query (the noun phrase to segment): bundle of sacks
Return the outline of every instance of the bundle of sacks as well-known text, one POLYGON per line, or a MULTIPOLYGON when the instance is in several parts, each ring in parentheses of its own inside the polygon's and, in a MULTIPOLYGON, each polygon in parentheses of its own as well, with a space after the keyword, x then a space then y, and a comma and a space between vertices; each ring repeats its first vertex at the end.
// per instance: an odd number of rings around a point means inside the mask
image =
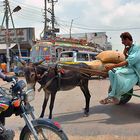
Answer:
POLYGON ((89 62, 85 62, 91 69, 101 71, 106 71, 105 66, 107 65, 111 65, 115 63, 119 63, 125 60, 125 57, 123 53, 117 51, 107 50, 108 51, 104 51, 100 53, 96 56, 96 60, 89 62))

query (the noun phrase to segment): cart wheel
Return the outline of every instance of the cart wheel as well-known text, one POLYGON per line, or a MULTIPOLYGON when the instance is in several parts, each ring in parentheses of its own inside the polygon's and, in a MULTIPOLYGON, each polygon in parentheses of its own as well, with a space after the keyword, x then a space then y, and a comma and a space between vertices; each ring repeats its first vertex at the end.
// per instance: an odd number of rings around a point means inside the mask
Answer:
MULTIPOLYGON (((132 95, 126 94, 129 93, 133 94, 131 93, 133 93, 133 87, 131 90, 126 93, 121 96, 120 103, 119 101, 118 105, 125 104, 132 98, 132 95)), ((111 91, 111 86, 109 86, 108 93, 111 91)))

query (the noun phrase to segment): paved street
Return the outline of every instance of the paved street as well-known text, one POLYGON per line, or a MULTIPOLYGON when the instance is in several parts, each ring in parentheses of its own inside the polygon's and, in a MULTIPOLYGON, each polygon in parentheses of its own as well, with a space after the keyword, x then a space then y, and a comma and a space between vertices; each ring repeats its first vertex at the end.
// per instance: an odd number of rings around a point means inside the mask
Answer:
MULTIPOLYGON (((63 92, 58 92, 57 95, 55 105, 53 112, 53 120, 55 120, 59 122, 67 134, 71 136, 85 136, 83 137, 90 136, 109 135, 118 136, 116 137, 127 136, 139 136, 140 134, 140 103, 139 105, 140 100, 139 98, 133 97, 128 104, 124 105, 101 105, 99 104, 99 100, 105 97, 106 97, 109 84, 109 80, 91 80, 89 84, 89 88, 91 93, 90 114, 89 117, 83 117, 83 112, 82 108, 84 108, 84 97, 78 87, 72 90, 63 92)), ((16 131, 21 129, 24 124, 23 120, 18 117, 12 116, 13 117, 7 119, 7 127, 10 127, 15 129, 16 131)), ((36 115, 39 116, 43 99, 43 91, 39 92, 41 93, 36 93, 36 98, 33 102, 32 104, 34 105, 35 109, 36 115)), ((45 117, 49 116, 48 115, 48 107, 45 114, 45 117)), ((38 84, 37 87, 39 87, 38 84)), ((139 92, 134 92, 137 93, 139 92)))

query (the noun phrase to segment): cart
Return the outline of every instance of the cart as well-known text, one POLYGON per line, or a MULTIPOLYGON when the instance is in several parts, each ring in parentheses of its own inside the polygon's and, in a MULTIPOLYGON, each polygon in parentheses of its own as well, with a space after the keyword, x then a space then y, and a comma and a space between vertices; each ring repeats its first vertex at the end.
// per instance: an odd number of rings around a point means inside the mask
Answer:
MULTIPOLYGON (((65 69, 74 71, 79 72, 83 74, 85 74, 91 76, 100 76, 104 78, 107 78, 108 77, 108 73, 103 71, 93 70, 94 69, 85 68, 81 67, 83 68, 79 67, 81 68, 75 67, 74 66, 74 65, 69 64, 71 65, 65 64, 59 64, 60 67, 65 69)), ((126 104, 128 101, 129 103, 129 100, 133 97, 131 96, 140 97, 140 95, 135 94, 132 92, 136 91, 140 90, 140 89, 134 89, 132 88, 131 90, 121 96, 121 98, 119 104, 126 104)), ((108 93, 111 91, 111 86, 109 86, 108 93)))
POLYGON ((75 67, 75 65, 73 64, 59 64, 60 67, 65 69, 74 71, 89 75, 90 76, 101 76, 105 78, 108 77, 108 73, 106 72, 95 70, 87 68, 82 67, 78 68, 80 67, 75 67))

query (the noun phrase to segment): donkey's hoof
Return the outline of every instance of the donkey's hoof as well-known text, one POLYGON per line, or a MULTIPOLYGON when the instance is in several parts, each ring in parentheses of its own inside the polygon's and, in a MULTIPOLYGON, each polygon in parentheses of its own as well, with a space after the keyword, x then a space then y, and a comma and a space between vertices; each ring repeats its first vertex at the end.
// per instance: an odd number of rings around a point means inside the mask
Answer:
POLYGON ((89 113, 84 113, 83 117, 88 117, 89 115, 89 113))

